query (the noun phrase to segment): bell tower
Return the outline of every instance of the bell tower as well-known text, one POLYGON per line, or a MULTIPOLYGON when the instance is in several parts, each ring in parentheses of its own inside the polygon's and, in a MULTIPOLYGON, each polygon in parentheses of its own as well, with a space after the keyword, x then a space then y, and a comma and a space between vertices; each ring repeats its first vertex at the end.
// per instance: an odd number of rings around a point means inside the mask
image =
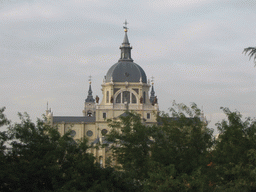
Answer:
POLYGON ((94 97, 93 99, 91 84, 91 77, 92 77, 90 74, 89 79, 89 86, 88 95, 86 99, 85 98, 85 103, 84 107, 85 105, 83 112, 83 116, 94 117, 96 112, 95 101, 94 97))

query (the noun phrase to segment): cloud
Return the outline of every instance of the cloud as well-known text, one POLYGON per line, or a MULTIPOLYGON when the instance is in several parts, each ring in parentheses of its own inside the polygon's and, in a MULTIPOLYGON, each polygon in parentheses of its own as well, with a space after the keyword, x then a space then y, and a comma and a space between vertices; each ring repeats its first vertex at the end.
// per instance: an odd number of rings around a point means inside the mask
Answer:
POLYGON ((148 7, 152 9, 150 10, 163 11, 170 11, 171 9, 177 11, 177 9, 189 9, 194 7, 202 5, 213 2, 210 0, 184 0, 174 1, 164 0, 156 1, 158 0, 154 0, 147 3, 148 7))
POLYGON ((59 18, 62 16, 61 11, 57 6, 51 6, 54 5, 46 1, 45 2, 41 1, 43 2, 39 2, 33 3, 25 2, 17 4, 10 4, 6 6, 2 9, 0 13, 0 17, 3 22, 15 22, 22 21, 46 19, 59 18))
MULTIPOLYGON (((119 48, 123 39, 123 23, 126 18, 129 23, 129 40, 133 47, 132 57, 145 71, 148 77, 155 76, 155 89, 159 99, 160 109, 167 111, 174 99, 184 103, 195 102, 200 106, 204 105, 205 112, 208 116, 220 112, 219 107, 226 106, 243 111, 250 116, 255 115, 255 70, 253 62, 248 60, 248 56, 242 55, 243 48, 254 45, 256 27, 253 25, 256 14, 254 8, 254 1, 245 2, 237 0, 233 1, 192 0, 170 1, 104 1, 100 0, 82 1, 45 1, 15 1, 19 3, 1 3, 0 20, 3 24, 0 33, 0 63, 1 93, 0 106, 7 106, 9 118, 14 119, 17 111, 27 111, 34 116, 39 116, 43 113, 48 99, 55 115, 81 115, 84 100, 87 96, 89 75, 93 75, 93 94, 102 97, 101 90, 102 79, 112 65, 117 62, 120 56, 119 48)), ((213 121, 219 120, 223 117, 217 115, 213 121)))

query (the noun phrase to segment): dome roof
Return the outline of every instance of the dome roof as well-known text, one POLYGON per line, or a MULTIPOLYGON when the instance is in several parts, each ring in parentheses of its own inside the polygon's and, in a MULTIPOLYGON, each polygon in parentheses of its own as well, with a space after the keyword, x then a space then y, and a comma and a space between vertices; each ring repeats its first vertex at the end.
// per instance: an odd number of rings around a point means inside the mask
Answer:
POLYGON ((147 78, 145 73, 143 69, 137 64, 133 62, 129 61, 120 61, 112 66, 108 71, 106 77, 106 82, 111 82, 111 76, 113 82, 140 82, 140 78, 143 83, 147 83, 147 78))
MULTIPOLYGON (((106 77, 106 82, 112 82, 110 81, 117 82, 138 82, 147 83, 147 79, 146 75, 144 71, 138 64, 134 63, 132 58, 131 57, 131 51, 132 47, 130 45, 127 34, 128 29, 125 25, 124 30, 125 28, 125 34, 123 42, 121 46, 120 45, 121 53, 121 57, 118 62, 119 63, 114 64, 108 71, 106 77)), ((127 24, 127 22, 124 23, 127 24)))

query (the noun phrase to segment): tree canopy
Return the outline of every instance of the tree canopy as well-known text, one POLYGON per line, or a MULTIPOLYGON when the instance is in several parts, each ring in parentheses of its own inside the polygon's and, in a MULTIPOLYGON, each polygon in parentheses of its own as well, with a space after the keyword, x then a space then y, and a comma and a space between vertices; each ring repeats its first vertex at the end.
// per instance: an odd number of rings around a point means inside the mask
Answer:
POLYGON ((137 185, 141 191, 244 191, 255 191, 256 176, 255 174, 256 140, 256 121, 249 118, 243 121, 242 116, 239 112, 232 112, 226 108, 222 108, 228 119, 224 120, 217 124, 219 134, 218 138, 213 137, 213 130, 207 127, 207 123, 202 117, 202 113, 194 103, 189 108, 186 105, 174 103, 174 107, 170 110, 171 116, 164 113, 158 116, 159 121, 159 125, 147 126, 145 125, 139 115, 130 112, 128 116, 122 116, 119 121, 114 121, 110 123, 112 130, 107 138, 114 143, 111 146, 115 157, 120 166, 130 179, 135 179, 137 185))
POLYGON ((255 63, 256 66, 256 47, 247 47, 249 48, 245 48, 243 52, 243 53, 247 54, 247 52, 250 60, 252 57, 255 63))
POLYGON ((38 119, 36 123, 32 122, 27 114, 19 114, 21 122, 13 124, 8 121, 4 114, 4 107, 0 111, 0 126, 9 125, 8 131, 0 131, 0 191, 144 191, 256 191, 256 170, 255 166, 256 160, 256 126, 255 119, 245 118, 237 111, 233 112, 226 108, 221 108, 228 118, 217 123, 219 134, 217 138, 213 137, 213 130, 209 128, 200 109, 194 103, 189 107, 183 104, 174 104, 169 115, 165 113, 157 114, 158 124, 147 126, 142 118, 138 114, 131 112, 117 120, 109 121, 110 131, 106 138, 113 153, 112 166, 102 168, 96 163, 92 154, 87 153, 89 147, 86 138, 74 142, 70 132, 61 136, 57 129, 48 125, 42 120, 38 119), (7 150, 6 143, 11 147, 7 150))
MULTIPOLYGON (((21 122, 10 125, 8 131, 1 132, 0 137, 1 144, 0 183, 0 191, 122 191, 126 187, 126 183, 121 181, 121 178, 117 172, 115 172, 113 168, 102 168, 96 163, 92 154, 87 153, 88 146, 85 138, 78 141, 74 141, 69 132, 61 136, 57 129, 48 125, 43 121, 38 119, 36 123, 32 122, 27 114, 19 114, 21 122), (9 151, 5 146, 6 142, 9 142, 10 147, 9 151)), ((9 123, 3 114, 4 108, 0 112, 0 121, 1 125, 9 123)))

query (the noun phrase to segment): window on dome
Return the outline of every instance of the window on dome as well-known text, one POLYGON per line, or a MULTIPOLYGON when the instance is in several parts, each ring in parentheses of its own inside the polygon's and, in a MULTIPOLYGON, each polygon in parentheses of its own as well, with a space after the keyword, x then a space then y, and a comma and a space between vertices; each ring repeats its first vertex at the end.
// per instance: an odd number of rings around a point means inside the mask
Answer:
POLYGON ((137 103, 137 100, 134 94, 132 92, 132 103, 137 103))
POLYGON ((146 103, 146 92, 144 90, 143 95, 143 103, 146 103))
POLYGON ((121 94, 120 92, 116 98, 116 103, 121 103, 121 94))
POLYGON ((124 102, 130 103, 130 92, 128 91, 124 91, 123 94, 122 103, 126 103, 124 102))

